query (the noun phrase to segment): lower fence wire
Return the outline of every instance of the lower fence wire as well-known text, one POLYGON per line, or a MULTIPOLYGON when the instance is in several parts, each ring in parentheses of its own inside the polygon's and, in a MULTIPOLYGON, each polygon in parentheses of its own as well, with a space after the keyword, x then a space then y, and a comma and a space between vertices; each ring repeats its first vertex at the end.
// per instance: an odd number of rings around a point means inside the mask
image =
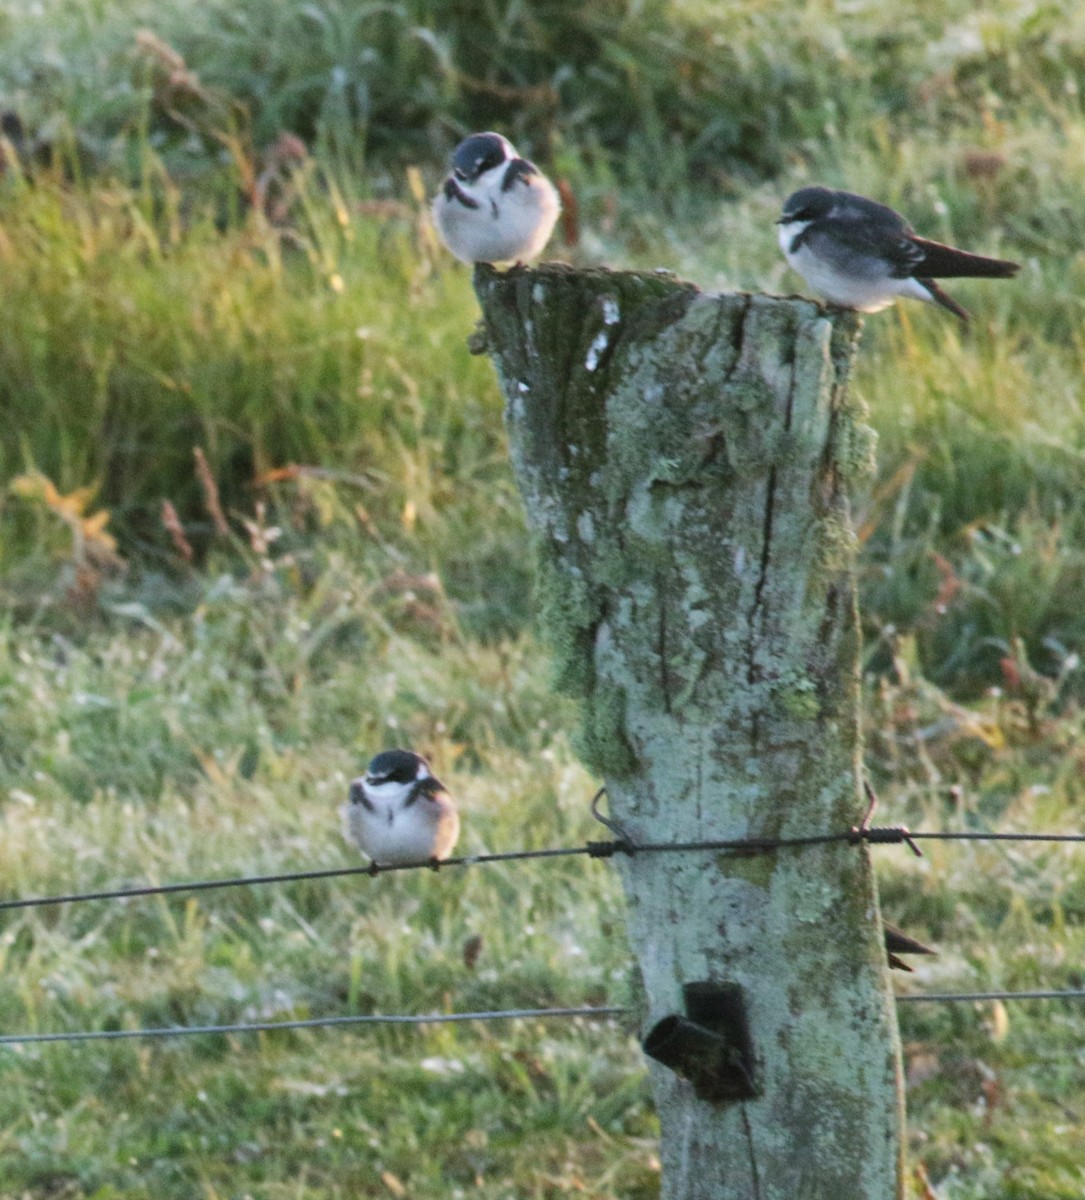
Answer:
POLYGON ((1066 989, 1064 990, 1033 990, 993 992, 958 993, 902 993, 894 996, 898 1002, 967 1002, 1045 1000, 1068 999, 1085 999, 1085 989, 1066 989))
POLYGON ((619 1006, 522 1009, 451 1013, 354 1015, 266 1022, 112 1030, 0 1035, 0 1046, 64 1042, 79 1042, 147 1038, 167 1038, 194 1035, 221 1035, 308 1029, 342 1026, 377 1025, 423 1025, 521 1019, 594 1018, 621 1015, 628 1010, 619 1006))
MULTIPOLYGON (((627 1015, 629 1010, 622 1006, 588 1006, 582 1007, 521 1009, 425 1014, 379 1014, 336 1016, 294 1020, 149 1028, 12 1034, 0 1035, 0 1047, 37 1044, 171 1038, 198 1035, 230 1035, 353 1026, 396 1025, 417 1026, 454 1023, 485 1022, 504 1020, 593 1019, 627 1015)), ((897 1002, 968 1002, 1085 999, 1085 989, 960 993, 915 993, 894 995, 897 1002)))

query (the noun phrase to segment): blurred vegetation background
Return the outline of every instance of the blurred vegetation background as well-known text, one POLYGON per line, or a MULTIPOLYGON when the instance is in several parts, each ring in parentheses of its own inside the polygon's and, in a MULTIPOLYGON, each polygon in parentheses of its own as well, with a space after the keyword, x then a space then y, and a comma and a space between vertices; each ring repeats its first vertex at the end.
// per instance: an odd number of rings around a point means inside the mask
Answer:
MULTIPOLYGON (((378 748, 401 742, 427 753, 463 803, 467 851, 584 840, 593 785, 568 748, 569 708, 549 694, 546 654, 534 635, 530 546, 509 471, 493 370, 465 348, 477 314, 468 272, 437 247, 425 212, 455 143, 471 129, 498 128, 567 188, 566 218, 548 253, 577 263, 672 268, 707 289, 794 290, 771 225, 789 191, 812 181, 850 188, 899 207, 923 234, 1023 263, 1014 282, 958 284, 972 327, 913 304, 868 320, 854 383, 879 434, 878 475, 858 505, 868 764, 889 819, 934 828, 1080 828, 1085 621, 1085 416, 1081 407, 1085 277, 1085 13, 1069 0, 904 0, 778 0, 441 3, 421 0, 0 0, 0 877, 5 895, 350 863, 334 814, 348 780, 378 748)), ((609 1024, 237 1038, 148 1046, 0 1050, 0 1196, 650 1197, 659 1191, 650 1103, 632 1030, 609 1024)), ((580 864, 217 894, 190 900, 5 914, 0 922, 0 1029, 7 1031, 625 1000, 628 968, 618 890, 605 866, 580 864)), ((902 1006, 916 1196, 1059 1198, 1083 1193, 1083 1014, 1077 1005, 902 1006)), ((954 847, 879 859, 885 912, 942 948, 916 979, 931 989, 1085 985, 1085 875, 1073 850, 954 847)))

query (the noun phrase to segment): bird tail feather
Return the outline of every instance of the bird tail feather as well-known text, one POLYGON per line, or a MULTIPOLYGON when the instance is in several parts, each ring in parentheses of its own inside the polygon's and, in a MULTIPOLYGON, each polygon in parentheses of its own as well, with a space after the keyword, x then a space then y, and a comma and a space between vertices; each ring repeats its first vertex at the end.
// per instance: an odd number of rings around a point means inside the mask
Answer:
POLYGON ((936 242, 913 236, 910 240, 924 252, 924 258, 916 268, 926 277, 947 278, 962 277, 985 277, 1004 278, 1014 276, 1020 268, 1020 264, 1011 261, 981 256, 936 242))
POLYGON ((952 299, 932 278, 927 277, 917 278, 916 282, 929 292, 932 301, 952 312, 966 324, 970 321, 969 313, 952 299))
POLYGON ((883 933, 887 951, 891 953, 933 955, 937 953, 933 948, 915 938, 893 925, 883 921, 883 933))

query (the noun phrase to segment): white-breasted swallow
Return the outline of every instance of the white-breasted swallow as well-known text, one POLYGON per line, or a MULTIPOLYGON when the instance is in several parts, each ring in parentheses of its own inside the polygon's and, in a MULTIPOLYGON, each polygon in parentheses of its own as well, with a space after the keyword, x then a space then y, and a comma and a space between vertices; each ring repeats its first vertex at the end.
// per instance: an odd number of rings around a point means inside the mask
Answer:
POLYGON ((351 782, 348 803, 341 808, 345 836, 378 866, 441 861, 449 856, 458 838, 460 823, 455 806, 443 784, 434 777, 425 758, 409 750, 393 749, 378 753, 370 762, 364 774, 351 782))
POLYGON ((495 132, 472 133, 458 145, 452 156, 452 170, 433 201, 431 209, 435 225, 445 245, 460 260, 470 263, 526 262, 540 254, 549 239, 561 209, 558 191, 531 161, 518 156, 510 141, 495 132))
POLYGON ((815 186, 801 189, 789 197, 777 222, 779 244, 787 261, 822 298, 835 305, 868 313, 886 308, 901 296, 938 304, 967 322, 969 314, 935 283, 938 278, 973 277, 1006 278, 1019 271, 1019 263, 980 256, 919 237, 901 215, 886 206, 856 194, 815 186))

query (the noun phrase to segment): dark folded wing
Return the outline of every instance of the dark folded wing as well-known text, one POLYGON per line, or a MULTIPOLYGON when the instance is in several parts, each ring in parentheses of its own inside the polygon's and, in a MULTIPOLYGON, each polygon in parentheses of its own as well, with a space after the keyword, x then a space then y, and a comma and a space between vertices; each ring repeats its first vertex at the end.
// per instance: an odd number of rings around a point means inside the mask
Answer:
POLYGON ((442 783, 436 778, 430 776, 416 782, 404 805, 405 809, 421 798, 436 801, 443 796, 447 796, 447 791, 442 783))
POLYGON ((517 181, 526 181, 528 177, 539 173, 535 165, 530 161, 516 156, 509 162, 503 177, 501 187, 502 192, 507 192, 514 186, 517 181))
POLYGON ((468 209, 478 209, 480 206, 479 202, 467 194, 453 177, 449 176, 444 183, 443 194, 447 200, 456 202, 468 209))
POLYGON ((365 790, 360 780, 356 780, 351 783, 349 791, 349 800, 351 804, 359 804, 368 812, 375 812, 375 807, 366 795, 365 790))
POLYGON ((923 255, 908 236, 890 233, 864 222, 827 221, 814 221, 795 240, 792 248, 797 249, 804 244, 814 253, 843 271, 861 277, 884 278, 887 273, 896 278, 907 278, 913 274, 923 255))

